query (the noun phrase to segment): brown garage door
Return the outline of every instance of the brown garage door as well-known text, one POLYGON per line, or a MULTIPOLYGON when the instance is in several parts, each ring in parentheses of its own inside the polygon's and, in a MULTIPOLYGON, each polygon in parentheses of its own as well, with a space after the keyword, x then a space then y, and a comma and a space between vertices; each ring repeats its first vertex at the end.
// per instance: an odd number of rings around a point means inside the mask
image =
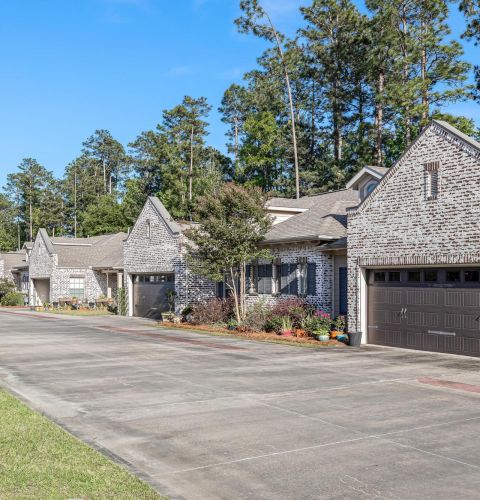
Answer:
POLYGON ((369 270, 368 275, 368 343, 423 350, 476 356, 480 356, 480 273, 478 269, 457 269, 413 269, 391 270, 369 270))
POLYGON ((161 312, 167 312, 169 308, 167 297, 167 291, 175 289, 174 274, 158 274, 156 275, 137 275, 133 276, 133 289, 134 311, 134 316, 145 317, 155 319, 161 319, 161 312))

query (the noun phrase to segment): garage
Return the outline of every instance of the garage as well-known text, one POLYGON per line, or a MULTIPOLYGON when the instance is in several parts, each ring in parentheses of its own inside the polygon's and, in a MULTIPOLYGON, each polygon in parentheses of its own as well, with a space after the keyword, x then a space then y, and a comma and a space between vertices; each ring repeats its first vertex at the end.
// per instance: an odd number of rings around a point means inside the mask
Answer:
POLYGON ((371 269, 367 271, 368 292, 367 315, 368 343, 429 351, 476 356, 480 356, 480 272, 478 268, 414 268, 410 269, 371 269))
POLYGON ((135 275, 132 277, 133 285, 133 294, 134 316, 144 317, 154 319, 161 319, 161 314, 165 312, 169 311, 168 296, 168 291, 175 291, 175 280, 173 272, 164 274, 144 275, 135 275))

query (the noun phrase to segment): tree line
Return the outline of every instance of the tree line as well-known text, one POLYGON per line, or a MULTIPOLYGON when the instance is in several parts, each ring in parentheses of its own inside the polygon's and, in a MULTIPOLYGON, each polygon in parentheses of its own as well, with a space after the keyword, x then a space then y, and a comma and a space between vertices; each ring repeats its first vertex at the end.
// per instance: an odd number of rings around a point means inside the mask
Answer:
POLYGON ((98 130, 83 142, 80 155, 65 167, 64 175, 60 179, 33 158, 26 158, 8 178, 0 197, 0 250, 10 250, 34 238, 39 227, 44 227, 53 235, 85 236, 126 230, 132 225, 148 195, 157 195, 176 219, 194 219, 198 197, 216 193, 225 182, 234 181, 239 184, 258 187, 264 192, 284 196, 298 196, 341 188, 358 170, 367 165, 391 166, 431 118, 444 119, 475 138, 480 135, 474 121, 465 117, 446 114, 443 110, 448 104, 469 99, 474 106, 480 91, 480 69, 465 60, 461 44, 452 37, 448 19, 450 9, 458 9, 464 14, 465 26, 462 38, 480 43, 480 0, 443 1, 439 0, 366 0, 367 13, 362 13, 350 0, 316 0, 301 9, 302 22, 293 38, 281 33, 259 0, 241 0, 241 16, 235 22, 240 32, 267 40, 267 48, 258 58, 257 67, 246 73, 241 84, 235 83, 225 90, 219 110, 227 127, 227 155, 208 144, 208 117, 212 108, 205 97, 185 97, 177 106, 163 111, 157 127, 140 133, 126 148, 106 130, 98 130), (469 84, 468 76, 473 69, 477 84, 469 84))

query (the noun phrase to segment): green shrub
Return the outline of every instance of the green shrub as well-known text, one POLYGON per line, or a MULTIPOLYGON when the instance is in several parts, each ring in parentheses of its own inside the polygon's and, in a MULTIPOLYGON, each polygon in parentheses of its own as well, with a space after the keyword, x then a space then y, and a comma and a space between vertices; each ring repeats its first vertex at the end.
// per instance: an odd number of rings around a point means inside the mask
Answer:
POLYGON ((1 300, 1 305, 6 306, 23 306, 24 304, 24 297, 22 293, 13 291, 10 291, 3 296, 1 300))
POLYGON ((267 332, 271 332, 280 333, 282 326, 282 316, 271 315, 270 316, 267 320, 264 326, 267 332))
POLYGON ((1 278, 0 281, 0 301, 7 294, 13 292, 15 292, 15 284, 9 279, 5 278, 1 278))
POLYGON ((238 328, 244 331, 257 332, 264 331, 266 327, 267 322, 271 316, 271 309, 262 301, 256 303, 252 306, 248 308, 246 318, 238 328))

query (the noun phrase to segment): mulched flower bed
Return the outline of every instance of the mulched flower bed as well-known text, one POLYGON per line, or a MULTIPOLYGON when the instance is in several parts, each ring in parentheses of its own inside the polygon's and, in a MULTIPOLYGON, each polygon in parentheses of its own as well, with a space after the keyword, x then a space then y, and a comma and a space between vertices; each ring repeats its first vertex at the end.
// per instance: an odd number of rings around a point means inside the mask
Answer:
POLYGON ((284 336, 266 332, 244 332, 236 330, 229 330, 221 326, 197 324, 164 322, 159 322, 159 326, 167 328, 173 328, 181 330, 186 330, 202 332, 219 335, 237 337, 254 340, 297 345, 301 345, 319 347, 345 347, 345 344, 334 339, 324 342, 319 341, 310 337, 306 337, 284 336))

